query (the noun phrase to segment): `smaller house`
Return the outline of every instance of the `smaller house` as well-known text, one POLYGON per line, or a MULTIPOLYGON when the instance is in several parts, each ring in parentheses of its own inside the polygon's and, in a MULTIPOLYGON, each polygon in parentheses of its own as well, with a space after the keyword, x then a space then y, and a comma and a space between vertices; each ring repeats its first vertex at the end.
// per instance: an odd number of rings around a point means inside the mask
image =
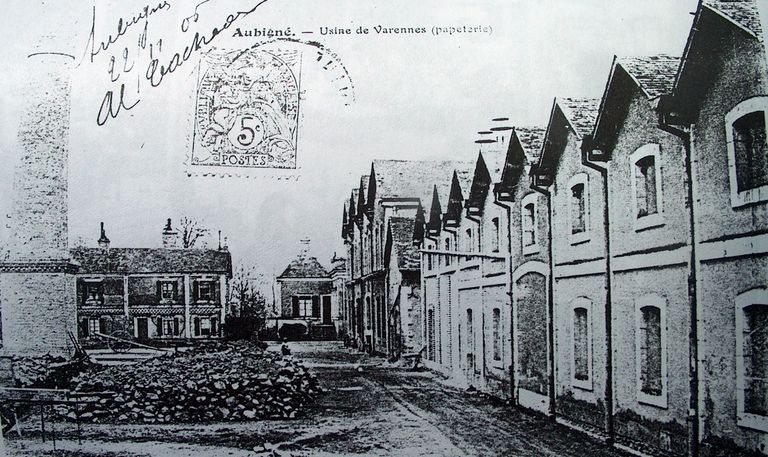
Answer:
POLYGON ((168 221, 162 234, 163 248, 112 248, 102 223, 98 248, 79 247, 71 250, 72 258, 80 264, 76 281, 78 332, 79 339, 88 344, 100 342, 97 333, 158 343, 188 342, 194 340, 218 339, 222 336, 221 328, 225 318, 226 294, 232 274, 231 255, 226 249, 178 249, 177 233, 168 221))
MULTIPOLYGON (((319 262, 315 257, 309 256, 306 247, 286 268, 277 278, 280 291, 280 306, 279 315, 275 320, 278 333, 282 339, 311 339, 328 340, 335 339, 337 335, 335 324, 338 312, 334 313, 332 296, 333 292, 333 279, 330 274, 319 262)), ((303 242, 308 247, 308 240, 304 240, 303 242)))

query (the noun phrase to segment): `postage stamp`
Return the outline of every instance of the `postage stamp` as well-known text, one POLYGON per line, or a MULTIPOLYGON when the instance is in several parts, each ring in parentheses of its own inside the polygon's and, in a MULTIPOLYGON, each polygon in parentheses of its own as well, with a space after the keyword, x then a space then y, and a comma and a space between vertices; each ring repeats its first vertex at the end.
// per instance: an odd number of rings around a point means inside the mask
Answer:
POLYGON ((190 163, 192 167, 220 167, 296 169, 300 96, 300 70, 301 52, 297 50, 268 50, 252 48, 228 52, 212 51, 203 59, 196 99, 196 106, 190 163))

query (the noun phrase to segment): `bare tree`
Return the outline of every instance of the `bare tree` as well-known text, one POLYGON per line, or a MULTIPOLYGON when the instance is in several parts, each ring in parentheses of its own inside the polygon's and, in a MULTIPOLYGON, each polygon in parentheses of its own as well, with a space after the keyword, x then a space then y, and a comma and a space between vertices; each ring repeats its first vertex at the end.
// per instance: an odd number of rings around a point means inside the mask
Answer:
POLYGON ((183 248, 187 249, 195 247, 198 241, 205 242, 203 238, 209 234, 210 230, 202 226, 198 220, 184 216, 180 221, 180 226, 182 246, 183 248))
POLYGON ((265 324, 266 312, 266 300, 262 291, 264 283, 264 275, 256 271, 255 267, 240 263, 235 270, 230 285, 230 302, 237 302, 237 309, 226 321, 228 334, 235 339, 251 338, 255 337, 265 324))

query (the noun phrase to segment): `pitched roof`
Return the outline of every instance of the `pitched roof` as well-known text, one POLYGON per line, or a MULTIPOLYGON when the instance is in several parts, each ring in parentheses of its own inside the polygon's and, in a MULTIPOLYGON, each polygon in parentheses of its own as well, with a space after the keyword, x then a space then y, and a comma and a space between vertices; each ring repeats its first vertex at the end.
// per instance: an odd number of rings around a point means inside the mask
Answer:
MULTIPOLYGON (((400 270, 420 270, 420 254, 413 241, 413 235, 416 221, 412 218, 400 217, 391 217, 389 220, 389 227, 388 244, 391 240, 392 245, 390 249, 394 249, 397 256, 397 265, 400 270)), ((392 254, 389 250, 387 254, 392 254)))
POLYGON ((232 271, 231 254, 227 251, 203 249, 132 248, 75 248, 70 251, 72 256, 80 265, 79 273, 90 274, 117 273, 127 274, 150 273, 214 273, 231 275, 232 271))
POLYGON ((419 198, 425 205, 429 203, 434 184, 439 187, 450 186, 450 181, 453 171, 462 162, 452 161, 412 160, 373 160, 373 167, 375 173, 377 198, 419 198))
POLYGON ((305 257, 299 256, 291 262, 281 274, 276 279, 287 278, 330 278, 330 274, 328 272, 319 262, 315 257, 305 257))
POLYGON ((506 156, 506 151, 499 149, 494 149, 481 152, 484 161, 492 183, 500 181, 506 156))
POLYGON ((592 133, 598 112, 600 101, 598 98, 569 98, 557 98, 556 102, 559 107, 578 135, 583 137, 584 135, 592 133))
MULTIPOLYGON (((465 197, 470 186, 474 169, 474 163, 469 161, 461 162, 456 161, 454 170, 459 183, 459 187, 465 197)), ((437 194, 441 208, 441 212, 445 213, 448 203, 452 184, 453 172, 446 179, 436 184, 435 182, 437 194)))
POLYGON ((498 192, 497 196, 502 200, 509 198, 504 193, 511 193, 513 188, 519 183, 520 176, 526 172, 526 166, 530 166, 538 162, 546 129, 536 126, 521 126, 515 128, 506 154, 504 168, 500 181, 494 185, 494 192, 498 192))
POLYGON ((524 147, 529 163, 533 163, 538 160, 540 153, 544 137, 545 129, 538 126, 523 126, 514 128, 515 134, 523 147, 524 147))
POLYGON ((556 170, 556 165, 559 161, 567 143, 567 137, 570 130, 580 139, 586 135, 591 134, 594 128, 600 104, 600 99, 584 98, 555 98, 552 107, 546 131, 540 156, 535 166, 538 170, 537 174, 540 178, 552 178, 556 170))
POLYGON ((621 66, 637 83, 649 99, 652 99, 671 92, 674 84, 675 78, 680 62, 680 58, 661 54, 660 55, 628 57, 617 57, 615 64, 621 66))
POLYGON ((720 14, 738 26, 744 29, 762 41, 763 33, 757 5, 757 2, 753 0, 703 0, 702 5, 720 14))

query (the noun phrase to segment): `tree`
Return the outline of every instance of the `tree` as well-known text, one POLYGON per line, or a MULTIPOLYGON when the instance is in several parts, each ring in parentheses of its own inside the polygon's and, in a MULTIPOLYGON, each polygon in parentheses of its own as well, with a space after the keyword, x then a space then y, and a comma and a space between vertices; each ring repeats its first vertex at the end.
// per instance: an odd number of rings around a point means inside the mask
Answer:
POLYGON ((203 246, 205 241, 203 238, 210 233, 209 229, 201 226, 201 224, 198 220, 184 216, 180 221, 181 239, 183 248, 188 249, 195 247, 199 240, 203 246))
POLYGON ((230 309, 224 328, 226 336, 231 339, 250 339, 257 338, 259 333, 264 327, 267 313, 266 306, 266 299, 261 289, 264 283, 264 275, 260 273, 252 266, 241 264, 235 270, 230 285, 230 297, 229 302, 234 304, 237 309, 230 309))

